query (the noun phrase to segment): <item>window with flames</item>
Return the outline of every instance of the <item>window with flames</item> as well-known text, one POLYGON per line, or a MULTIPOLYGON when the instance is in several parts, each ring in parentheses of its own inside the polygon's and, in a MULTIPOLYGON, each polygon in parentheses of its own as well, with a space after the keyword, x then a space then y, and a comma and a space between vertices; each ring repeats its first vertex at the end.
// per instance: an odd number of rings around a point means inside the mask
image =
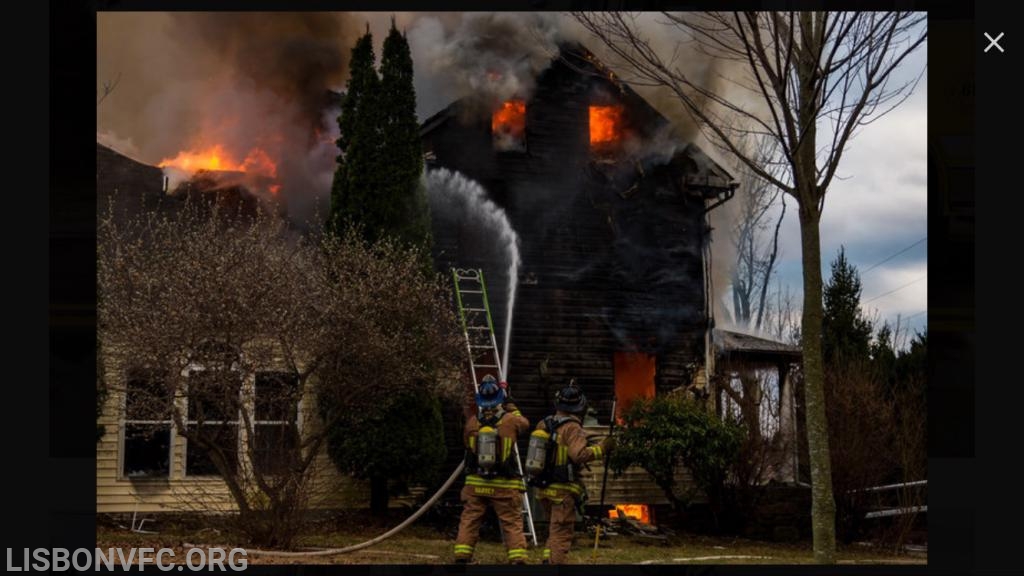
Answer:
POLYGON ((597 106, 589 106, 589 136, 591 148, 595 150, 605 150, 617 147, 622 141, 624 130, 624 108, 620 105, 597 106))
POLYGON ((514 99, 505 102, 492 116, 492 139, 495 150, 503 152, 526 152, 526 104, 524 100, 514 99))

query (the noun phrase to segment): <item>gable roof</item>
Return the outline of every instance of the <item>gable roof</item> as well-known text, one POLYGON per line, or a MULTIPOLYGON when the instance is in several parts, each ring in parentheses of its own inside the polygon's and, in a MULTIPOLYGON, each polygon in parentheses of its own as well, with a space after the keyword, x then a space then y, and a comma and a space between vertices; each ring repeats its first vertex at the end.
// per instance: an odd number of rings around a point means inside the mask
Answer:
MULTIPOLYGON (((656 128, 671 126, 671 122, 659 111, 623 81, 588 49, 577 41, 559 45, 559 54, 552 59, 552 64, 559 62, 579 74, 592 74, 610 82, 617 88, 626 105, 641 108, 652 118, 656 128)), ((708 188, 735 189, 736 185, 733 176, 723 167, 712 159, 693 142, 683 143, 670 161, 676 162, 684 158, 691 164, 691 176, 688 180, 693 184, 708 188)), ((443 126, 458 115, 460 108, 464 106, 469 98, 464 97, 453 102, 421 123, 420 133, 422 139, 443 126)))

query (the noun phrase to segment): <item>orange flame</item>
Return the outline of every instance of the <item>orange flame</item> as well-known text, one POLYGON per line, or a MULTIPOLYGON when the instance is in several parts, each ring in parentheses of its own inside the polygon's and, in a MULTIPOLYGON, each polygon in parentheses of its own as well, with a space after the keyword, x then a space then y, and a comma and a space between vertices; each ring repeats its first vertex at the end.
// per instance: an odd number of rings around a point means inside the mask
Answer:
POLYGON ((176 157, 163 159, 157 166, 162 167, 174 167, 193 174, 201 170, 220 171, 233 171, 259 175, 271 178, 276 178, 276 165, 265 151, 259 148, 252 148, 241 163, 237 162, 231 154, 225 150, 222 145, 218 144, 201 150, 184 150, 178 153, 176 157))
POLYGON ((496 134, 503 133, 515 138, 522 138, 525 130, 526 116, 526 105, 524 100, 510 100, 503 103, 502 107, 493 114, 492 119, 492 132, 496 134))
POLYGON ((590 141, 591 145, 609 143, 617 141, 621 138, 623 106, 591 106, 589 109, 589 119, 590 141))
POLYGON ((625 516, 633 518, 649 525, 650 519, 649 506, 641 504, 617 504, 614 510, 608 510, 609 518, 614 519, 618 519, 620 510, 625 516))

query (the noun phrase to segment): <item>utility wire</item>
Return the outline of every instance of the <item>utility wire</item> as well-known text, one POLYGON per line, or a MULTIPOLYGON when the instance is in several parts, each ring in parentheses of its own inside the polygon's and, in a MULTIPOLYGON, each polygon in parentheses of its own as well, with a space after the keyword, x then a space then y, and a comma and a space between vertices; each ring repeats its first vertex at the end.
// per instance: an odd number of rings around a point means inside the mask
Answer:
POLYGON ((874 297, 872 299, 862 302, 862 305, 865 305, 869 303, 896 292, 906 288, 918 282, 927 278, 927 275, 924 275, 906 284, 894 289, 874 297))
POLYGON ((864 270, 861 275, 865 274, 870 271, 900 255, 904 253, 918 245, 927 240, 927 235, 912 244, 889 256, 877 263, 864 270))

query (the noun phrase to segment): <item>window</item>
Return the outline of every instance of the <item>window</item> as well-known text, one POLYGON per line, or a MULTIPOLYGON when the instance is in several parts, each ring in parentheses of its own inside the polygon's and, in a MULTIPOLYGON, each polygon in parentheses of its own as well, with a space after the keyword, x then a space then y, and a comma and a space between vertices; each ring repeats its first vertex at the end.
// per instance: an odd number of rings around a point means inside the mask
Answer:
POLYGON ((636 398, 653 398, 655 394, 655 377, 656 369, 655 356, 643 353, 627 352, 614 352, 614 372, 615 392, 617 401, 616 410, 618 418, 626 411, 636 398))
POLYGON ((238 466, 239 416, 241 397, 241 377, 238 371, 210 365, 210 368, 198 367, 191 370, 188 380, 187 421, 188 443, 186 453, 186 475, 215 475, 219 472, 214 463, 213 454, 222 454, 229 470, 235 472, 238 466))
POLYGON ((592 149, 599 150, 613 148, 621 142, 623 134, 623 122, 624 110, 622 105, 614 105, 610 106, 589 106, 589 138, 592 149))
POLYGON ((128 375, 126 383, 125 406, 123 422, 122 476, 130 478, 145 478, 168 477, 170 470, 173 395, 167 385, 166 379, 158 372, 146 370, 132 370, 128 375))
POLYGON ((298 413, 300 393, 298 375, 290 372, 261 372, 256 374, 254 397, 253 465, 264 474, 274 474, 285 470, 299 454, 298 413))
POLYGON ((505 152, 511 151, 516 152, 526 152, 526 105, 524 100, 513 99, 505 102, 492 116, 492 139, 495 150, 505 152))

